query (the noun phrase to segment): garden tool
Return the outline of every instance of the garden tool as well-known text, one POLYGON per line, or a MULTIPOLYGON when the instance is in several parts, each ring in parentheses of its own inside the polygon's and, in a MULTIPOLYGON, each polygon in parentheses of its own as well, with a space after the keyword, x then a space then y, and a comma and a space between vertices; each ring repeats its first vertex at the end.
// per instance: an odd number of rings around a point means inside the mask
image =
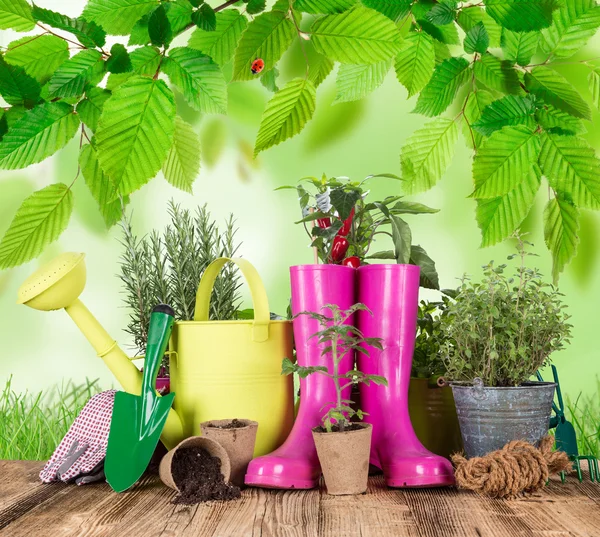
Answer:
MULTIPOLYGON (((39 269, 24 282, 18 292, 18 303, 43 311, 50 311, 64 308, 106 364, 117 380, 126 391, 133 394, 139 394, 142 383, 142 375, 117 344, 102 327, 78 297, 84 289, 86 280, 85 253, 63 253, 39 269)), ((181 421, 175 412, 171 410, 161 438, 167 448, 173 448, 184 437, 181 421)))
MULTIPOLYGON (((573 464, 573 468, 576 470, 579 481, 582 482, 583 478, 580 463, 581 460, 586 460, 588 463, 590 478, 593 483, 597 479, 600 483, 600 470, 597 459, 590 455, 579 455, 576 431, 573 425, 566 418, 564 405, 556 365, 551 365, 554 381, 556 384, 556 394, 558 401, 558 407, 553 401, 552 408, 555 414, 550 420, 550 428, 556 428, 555 435, 556 449, 562 451, 568 455, 573 464)), ((538 380, 543 381, 542 374, 538 371, 536 374, 538 380)), ((564 483, 565 477, 565 473, 561 472, 561 478, 564 483)))
POLYGON ((91 476, 97 476, 100 468, 105 458, 116 390, 109 390, 93 396, 84 407, 46 465, 39 475, 42 482, 47 483, 58 481, 68 482, 75 479, 77 484, 84 484, 91 481, 91 476))
POLYGON ((358 354, 357 359, 357 369, 368 375, 379 375, 388 379, 388 386, 360 384, 361 408, 366 414, 364 421, 373 425, 371 463, 383 470, 386 484, 391 487, 430 487, 452 485, 454 481, 453 469, 450 461, 427 450, 418 439, 411 424, 408 408, 408 393, 416 331, 420 269, 416 265, 390 264, 378 264, 358 267, 358 302, 365 304, 372 312, 372 316, 366 311, 358 311, 357 327, 366 338, 373 337, 382 338, 383 351, 368 347, 368 355, 358 354))
MULTIPOLYGON (((245 479, 247 485, 267 488, 290 489, 309 489, 318 486, 321 470, 311 430, 319 425, 328 405, 336 400, 334 383, 323 375, 311 375, 300 380, 300 405, 293 428, 283 445, 268 455, 256 458, 250 462, 245 479)), ((344 266, 324 264, 320 265, 291 266, 292 310, 294 316, 304 311, 318 312, 327 304, 336 304, 342 309, 349 309, 355 303, 355 270, 344 266)), ((321 355, 326 344, 319 344, 318 340, 310 337, 320 329, 318 321, 305 315, 293 319, 293 326, 298 364, 302 366, 326 366, 332 368, 331 354, 321 355)), ((353 356, 349 352, 340 366, 340 374, 353 368, 353 356)), ((350 386, 343 393, 343 398, 350 399, 350 386)))
POLYGON ((142 475, 147 468, 158 443, 172 405, 175 392, 162 397, 156 393, 156 379, 161 362, 167 347, 174 321, 174 312, 169 305, 161 304, 153 309, 150 320, 144 365, 141 395, 139 396, 123 392, 116 392, 108 442, 105 469, 107 480, 115 492, 121 492, 131 487, 142 475))

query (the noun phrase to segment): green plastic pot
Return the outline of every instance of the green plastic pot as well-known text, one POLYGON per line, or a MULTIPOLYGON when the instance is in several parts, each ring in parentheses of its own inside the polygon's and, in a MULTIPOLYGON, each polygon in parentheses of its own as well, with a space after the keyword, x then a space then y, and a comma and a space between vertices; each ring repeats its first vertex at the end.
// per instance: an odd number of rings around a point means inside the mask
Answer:
POLYGON ((449 386, 444 385, 440 386, 433 380, 427 379, 411 378, 409 386, 409 413, 413 427, 418 438, 427 449, 435 454, 448 458, 452 454, 463 450, 463 444, 455 405, 452 390, 449 386))

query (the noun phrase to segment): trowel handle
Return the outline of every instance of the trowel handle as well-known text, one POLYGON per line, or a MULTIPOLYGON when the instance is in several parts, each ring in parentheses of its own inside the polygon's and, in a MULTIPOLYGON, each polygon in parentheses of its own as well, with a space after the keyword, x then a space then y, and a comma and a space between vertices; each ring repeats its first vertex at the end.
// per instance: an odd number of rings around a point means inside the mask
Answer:
POLYGON ((160 304, 153 309, 150 319, 145 357, 142 385, 142 394, 148 393, 155 394, 155 386, 157 375, 169 341, 174 321, 174 313, 171 307, 164 304, 160 304))

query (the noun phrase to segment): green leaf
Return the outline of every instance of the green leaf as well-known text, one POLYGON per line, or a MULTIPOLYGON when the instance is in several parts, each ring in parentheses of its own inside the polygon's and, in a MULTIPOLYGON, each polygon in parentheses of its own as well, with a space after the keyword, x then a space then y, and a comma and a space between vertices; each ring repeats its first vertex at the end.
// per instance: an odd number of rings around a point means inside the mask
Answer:
POLYGON ((494 132, 506 126, 513 125, 525 125, 531 130, 535 129, 536 123, 534 116, 535 112, 535 101, 532 95, 522 96, 518 96, 508 95, 493 102, 485 108, 480 118, 472 125, 474 129, 486 136, 490 135, 494 132))
POLYGON ((573 135, 578 134, 583 134, 587 132, 582 120, 574 117, 549 105, 546 105, 541 108, 537 109, 535 115, 536 119, 541 126, 550 132, 568 133, 573 135))
POLYGON ((540 150, 540 143, 539 136, 530 129, 522 125, 509 126, 493 133, 482 145, 473 162, 473 176, 475 184, 475 189, 471 196, 477 198, 494 198, 506 194, 515 188, 520 180, 531 168, 537 160, 540 150))
POLYGON ((526 73, 524 81, 527 89, 533 93, 545 103, 576 117, 591 120, 591 112, 589 107, 574 87, 561 75, 552 69, 544 66, 539 66, 534 68, 531 72, 526 73))
POLYGON ((369 9, 361 5, 357 6, 341 14, 329 15, 316 20, 311 29, 311 40, 317 52, 342 63, 374 63, 389 59, 396 55, 400 49, 401 39, 397 28, 393 22, 379 12, 369 9))
POLYGON ((294 3, 294 9, 303 12, 313 14, 330 14, 341 13, 348 10, 356 4, 357 0, 296 0, 294 3))
POLYGON ((12 125, 0 144, 0 169, 20 169, 42 161, 63 147, 73 138, 80 124, 79 119, 73 111, 73 107, 61 102, 54 103, 43 103, 28 111, 12 125))
POLYGON ((159 50, 156 47, 146 46, 133 50, 130 54, 130 58, 134 72, 141 75, 147 75, 151 76, 156 73, 161 63, 162 57, 159 50))
POLYGON ((35 27, 35 22, 31 12, 31 8, 25 0, 0 0, 0 29, 4 30, 11 29, 20 32, 26 32, 31 30, 35 27))
POLYGON ((17 266, 37 257, 47 245, 55 241, 67 227, 73 208, 73 195, 69 188, 60 182, 48 186, 34 193, 25 200, 17 212, 0 244, 0 269, 4 269, 17 266))
POLYGON ((464 111, 463 135, 468 146, 474 149, 478 149, 481 144, 483 139, 483 135, 473 129, 473 125, 479 120, 484 110, 494 99, 492 94, 484 90, 478 90, 470 93, 465 104, 464 111))
POLYGON ((367 7, 377 11, 383 14, 392 20, 396 21, 407 16, 410 12, 412 0, 362 0, 362 3, 367 7))
POLYGON ((425 250, 420 246, 414 244, 411 248, 410 259, 410 264, 416 265, 421 268, 420 275, 420 286, 425 288, 439 290, 439 277, 435 266, 435 262, 431 259, 425 250))
POLYGON ((435 56, 433 40, 429 35, 424 32, 412 32, 406 37, 396 58, 395 63, 395 69, 396 75, 400 83, 406 87, 409 98, 421 91, 431 78, 435 67, 435 56))
MULTIPOLYGON (((120 220, 122 212, 121 203, 115 186, 110 179, 103 171, 99 164, 96 150, 92 144, 87 144, 82 147, 79 158, 79 165, 86 184, 92 196, 97 203, 101 214, 107 227, 111 227, 120 220)), ((123 203, 128 203, 125 199, 123 203)))
POLYGON ((391 67, 391 59, 373 64, 359 65, 347 64, 342 64, 339 69, 336 81, 336 97, 333 104, 344 102, 359 100, 365 97, 383 84, 385 78, 391 67))
POLYGON ((112 46, 109 59, 106 62, 106 70, 112 73, 124 73, 133 71, 132 63, 127 50, 122 44, 117 43, 112 46))
POLYGON ((86 92, 86 98, 79 102, 76 109, 83 123, 94 132, 96 131, 98 121, 102 111, 104 103, 111 96, 111 92, 105 89, 95 87, 91 87, 86 92))
POLYGON ((106 32, 100 27, 93 22, 89 22, 82 18, 72 18, 62 14, 46 9, 34 5, 32 10, 33 16, 37 21, 53 27, 73 34, 83 46, 90 48, 99 47, 103 47, 106 42, 106 32))
POLYGON ((41 88, 39 84, 35 79, 28 75, 22 67, 9 64, 5 61, 4 57, 0 56, 0 94, 9 105, 22 105, 29 109, 36 104, 40 97, 41 88))
POLYGON ((104 64, 102 60, 102 55, 98 50, 83 50, 62 64, 56 71, 49 82, 49 89, 50 97, 60 97, 67 98, 80 96, 83 92, 85 87, 88 82, 94 84, 98 82, 104 75, 104 64))
POLYGON ((207 32, 198 28, 194 32, 189 41, 188 46, 199 50, 210 57, 221 66, 229 62, 232 58, 241 36, 247 26, 247 19, 243 14, 233 9, 216 13, 216 27, 215 31, 207 32))
POLYGON ((159 47, 170 44, 174 36, 167 14, 166 7, 162 4, 151 13, 148 19, 148 36, 152 45, 159 47))
POLYGON ((390 209, 390 213, 395 214, 434 214, 439 212, 439 209, 432 208, 420 203, 401 200, 393 205, 390 209))
POLYGON ((594 69, 588 76, 588 84, 589 90, 592 96, 593 103, 596 108, 600 109, 600 70, 594 69))
POLYGON ((309 68, 308 78, 316 88, 323 82, 332 71, 334 67, 334 62, 325 56, 314 54, 314 56, 310 63, 309 68))
POLYGON ((533 165, 519 180, 515 188, 504 195, 494 198, 478 200, 477 205, 476 218, 482 233, 482 240, 481 247, 491 246, 511 236, 517 230, 529 213, 534 203, 535 197, 541 183, 541 171, 537 165, 533 165))
POLYGON ((216 21, 216 16, 215 12, 211 6, 205 3, 203 3, 198 9, 192 13, 192 20, 197 27, 203 30, 208 31, 215 31, 217 22, 216 21))
POLYGON ((551 251, 553 260, 553 269, 552 271, 554 283, 558 282, 559 275, 575 255, 579 241, 578 231, 579 229, 579 212, 577 208, 566 194, 558 192, 555 198, 549 201, 544 211, 544 236, 547 247, 551 251))
POLYGON ((414 112, 422 114, 431 117, 439 115, 447 109, 453 101, 459 89, 469 79, 469 63, 465 58, 459 57, 454 57, 444 61, 436 67, 434 72, 429 82, 421 92, 418 99, 414 112))
MULTIPOLYGON (((185 30, 192 22, 192 15, 193 9, 191 3, 186 0, 176 0, 160 4, 166 13, 169 26, 171 30, 171 34, 175 36, 185 30)), ((139 19, 135 24, 131 31, 128 45, 146 45, 150 43, 149 26, 150 17, 154 12, 152 11, 139 19)))
POLYGON ((455 45, 460 43, 460 41, 457 29, 454 24, 450 24, 441 26, 437 26, 424 19, 417 19, 417 23, 421 29, 433 37, 438 42, 449 45, 455 45))
POLYGON ((264 73, 260 80, 261 83, 265 88, 273 93, 279 91, 279 88, 277 84, 277 79, 279 75, 279 71, 276 66, 273 69, 264 73))
POLYGON ((172 49, 163 62, 163 70, 169 77, 172 83, 178 87, 186 100, 194 109, 207 113, 227 113, 227 89, 225 80, 219 67, 211 58, 192 48, 182 47, 172 49))
POLYGON ((268 102, 261 121, 254 152, 255 156, 260 152, 298 134, 312 117, 316 106, 316 90, 310 81, 302 79, 295 79, 288 83, 268 102))
POLYGON ((539 157, 539 164, 552 187, 556 190, 570 195, 574 203, 581 208, 600 209, 600 161, 595 154, 594 149, 582 138, 567 135, 553 134, 543 134, 542 139, 542 145, 539 157))
POLYGON ((500 25, 504 28, 517 32, 527 32, 540 30, 551 25, 552 21, 552 12, 558 5, 555 0, 484 0, 487 13, 500 25))
POLYGON ((451 162, 452 156, 452 150, 458 138, 458 131, 455 121, 444 118, 438 118, 426 124, 411 135, 402 149, 401 156, 402 175, 405 181, 405 190, 409 193, 424 191, 433 187, 441 177, 451 162))
POLYGON ((529 64, 533 56, 537 50, 539 39, 539 33, 535 32, 514 32, 503 28, 502 33, 501 44, 506 60, 524 67, 529 64))
POLYGON ((233 80, 250 80, 256 77, 251 70, 252 63, 257 59, 263 59, 267 71, 273 68, 290 45, 297 34, 293 22, 288 18, 286 12, 272 11, 258 16, 250 23, 241 38, 234 57, 233 80))
POLYGON ((474 65, 474 72, 476 80, 482 83, 489 88, 503 93, 514 94, 522 93, 518 73, 508 61, 503 61, 489 53, 485 53, 474 65))
POLYGON ((484 54, 487 50, 489 46, 489 36, 483 22, 479 22, 468 32, 464 40, 464 50, 469 54, 477 53, 484 54))
POLYGON ((581 49, 596 32, 600 24, 600 8, 594 0, 564 0, 563 4, 553 14, 553 24, 541 32, 541 47, 544 52, 554 58, 565 58, 571 56, 581 49))
POLYGON ((26 73, 31 77, 35 78, 40 84, 44 84, 61 64, 69 58, 69 54, 67 42, 53 35, 38 35, 34 36, 28 36, 10 43, 4 57, 7 63, 23 68, 26 73))
POLYGON ((331 191, 330 198, 331 203, 338 213, 341 220, 346 220, 350 215, 352 210, 361 196, 361 193, 357 190, 346 190, 343 188, 336 188, 331 191))
POLYGON ((125 35, 129 34, 136 22, 142 17, 154 9, 159 5, 158 0, 89 0, 81 16, 86 20, 95 22, 112 35, 125 35))
POLYGON ((260 13, 265 10, 266 6, 266 0, 249 0, 246 5, 246 10, 248 14, 253 15, 260 13))
POLYGON ((172 145, 162 169, 166 180, 174 186, 186 192, 192 193, 192 186, 199 173, 200 167, 200 144, 198 136, 190 125, 177 116, 175 124, 175 130, 172 145))
POLYGON ((160 170, 171 147, 175 125, 175 104, 173 94, 163 81, 134 75, 116 89, 110 99, 105 103, 98 125, 96 135, 98 158, 103 169, 114 183, 122 195, 127 195, 141 187, 160 170))
POLYGON ((394 215, 389 215, 392 231, 392 238, 394 245, 394 252, 397 263, 402 264, 410 264, 412 237, 410 227, 404 220, 399 217, 394 215))
POLYGON ((489 37, 490 47, 495 48, 500 46, 500 40, 502 29, 486 12, 485 10, 477 6, 472 6, 461 9, 457 21, 460 27, 467 33, 473 29, 479 22, 483 23, 489 37))
POLYGON ((433 24, 439 26, 447 25, 452 23, 455 21, 456 15, 457 2, 454 0, 441 0, 439 3, 435 4, 427 14, 427 20, 433 24))

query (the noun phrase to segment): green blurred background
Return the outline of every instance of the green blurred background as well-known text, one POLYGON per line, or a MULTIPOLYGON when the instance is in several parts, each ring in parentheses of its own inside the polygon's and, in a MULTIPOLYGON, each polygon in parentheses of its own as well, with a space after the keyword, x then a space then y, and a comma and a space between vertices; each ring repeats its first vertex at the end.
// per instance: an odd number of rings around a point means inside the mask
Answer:
MULTIPOLYGON (((241 253, 255 264, 263 277, 271 302, 271 310, 284 313, 290 296, 288 266, 313 262, 303 228, 293 224, 300 214, 293 191, 274 192, 279 185, 294 184, 302 176, 326 174, 360 179, 372 173, 399 173, 399 151, 405 139, 424 123, 424 118, 410 113, 414 105, 391 72, 383 85, 365 101, 331 106, 335 93, 335 75, 331 75, 319 90, 317 113, 301 135, 261 154, 256 162, 250 158, 262 111, 270 94, 257 82, 231 84, 229 92, 229 113, 227 117, 205 116, 186 110, 184 115, 201 133, 203 157, 202 169, 194 187, 194 196, 178 191, 159 177, 134 195, 128 211, 133 214, 134 228, 139 235, 167 224, 167 201, 171 198, 189 209, 206 202, 213 215, 221 222, 231 211, 240 227, 241 253)), ((0 383, 12 375, 15 391, 38 391, 67 379, 99 378, 101 387, 110 387, 115 381, 64 311, 45 313, 14 305, 19 284, 40 264, 62 251, 81 251, 87 254, 88 282, 81 299, 125 350, 132 350, 132 342, 124 331, 128 314, 122 304, 118 259, 122 252, 119 227, 106 231, 91 195, 87 192, 82 178, 75 183, 75 211, 67 232, 37 260, 25 266, 0 273, 0 331, 4 348, 0 358, 0 383)), ((438 214, 410 217, 414 242, 422 245, 436 261, 442 287, 455 286, 463 272, 479 275, 479 267, 491 259, 502 262, 513 247, 509 243, 480 250, 480 234, 475 221, 475 201, 466 198, 471 190, 471 153, 460 139, 452 165, 438 186, 417 199, 441 210, 438 214)), ((600 215, 582 210, 579 253, 560 279, 560 287, 570 308, 574 327, 571 347, 553 357, 560 371, 562 388, 574 399, 580 393, 597 394, 596 378, 600 376, 597 305, 600 301, 600 215)), ((33 191, 58 180, 69 183, 76 174, 78 145, 76 141, 52 159, 18 172, 0 172, 0 233, 4 233, 22 200, 33 191)), ((544 274, 550 274, 551 259, 543 244, 541 213, 546 189, 541 189, 536 205, 524 226, 541 257, 534 259, 544 274)), ((301 74, 303 61, 297 45, 284 56, 281 67, 283 80, 301 74)), ((589 98, 586 79, 588 68, 576 63, 557 67, 589 98)), ((379 178, 371 183, 374 198, 401 194, 401 182, 379 178)), ((81 13, 84 0, 62 0, 60 10, 73 16, 81 13)), ((587 135, 590 142, 600 150, 600 126, 597 113, 587 135)), ((581 54, 570 61, 597 57, 600 44, 598 36, 581 54)), ((0 31, 0 45, 7 45, 18 34, 0 31)), ((37 0, 40 7, 56 8, 55 1, 37 0)), ((435 298, 435 292, 422 291, 422 298, 435 298)))

